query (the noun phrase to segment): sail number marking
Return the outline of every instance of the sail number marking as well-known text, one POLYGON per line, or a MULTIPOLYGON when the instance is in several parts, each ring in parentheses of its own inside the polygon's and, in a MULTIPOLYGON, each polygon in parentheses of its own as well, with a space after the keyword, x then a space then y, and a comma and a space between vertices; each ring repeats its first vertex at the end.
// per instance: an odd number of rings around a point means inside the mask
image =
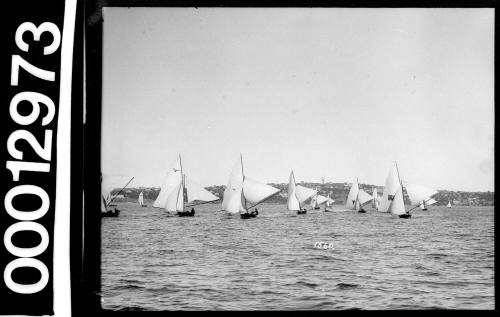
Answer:
MULTIPOLYGON (((48 211, 51 204, 49 196, 46 190, 39 186, 28 184, 21 184, 11 188, 4 197, 4 209, 16 221, 5 230, 3 240, 6 250, 16 258, 6 265, 3 274, 5 284, 11 291, 21 294, 31 294, 39 292, 47 286, 49 279, 49 270, 43 262, 35 258, 46 251, 49 245, 49 234, 46 228, 36 221, 42 218, 48 211), (40 236, 40 240, 35 247, 19 247, 13 243, 12 238, 15 234, 24 231, 36 232, 40 236), (19 268, 29 268, 39 270, 40 278, 36 283, 24 284, 14 281, 12 273, 19 268), (13 205, 14 198, 20 195, 29 195, 38 197, 41 202, 37 210, 19 210, 13 205)), ((52 122, 55 116, 56 108, 51 98, 41 93, 32 91, 21 91, 12 97, 9 108, 10 119, 20 127, 9 135, 7 142, 7 152, 13 160, 6 160, 6 167, 12 174, 12 182, 18 182, 27 173, 49 173, 52 152, 53 132, 50 128, 43 130, 42 139, 28 129, 36 125, 46 126, 52 122), (23 161, 25 152, 18 147, 25 144, 29 145, 34 153, 40 158, 40 162, 23 161), (19 106, 23 102, 23 113, 19 113, 19 106), (29 106, 29 114, 25 112, 29 106)), ((15 43, 20 51, 29 53, 32 46, 38 42, 39 46, 43 34, 44 41, 51 38, 50 44, 43 46, 43 55, 49 55, 54 53, 59 49, 61 41, 61 32, 55 23, 45 22, 37 26, 29 21, 20 24, 15 33, 15 43), (29 45, 25 40, 32 41, 29 45)), ((56 72, 37 67, 18 54, 13 54, 11 69, 11 86, 20 88, 19 74, 21 68, 42 81, 55 82, 56 72)))

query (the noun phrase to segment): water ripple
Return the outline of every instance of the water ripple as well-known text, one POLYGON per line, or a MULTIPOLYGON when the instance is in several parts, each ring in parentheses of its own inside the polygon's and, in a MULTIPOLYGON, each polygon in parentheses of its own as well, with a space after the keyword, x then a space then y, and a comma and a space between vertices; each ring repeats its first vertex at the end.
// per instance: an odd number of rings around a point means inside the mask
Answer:
POLYGON ((132 203, 120 204, 120 218, 102 218, 102 305, 105 309, 125 311, 158 310, 346 310, 401 309, 494 309, 494 208, 444 208, 433 206, 426 212, 417 212, 408 220, 399 219, 386 214, 370 211, 366 214, 344 211, 326 213, 313 211, 299 217, 286 211, 282 205, 262 204, 258 218, 246 220, 217 211, 221 205, 211 204, 199 206, 194 218, 173 217, 158 208, 138 208, 132 203), (333 248, 316 248, 315 242, 332 243, 333 248))

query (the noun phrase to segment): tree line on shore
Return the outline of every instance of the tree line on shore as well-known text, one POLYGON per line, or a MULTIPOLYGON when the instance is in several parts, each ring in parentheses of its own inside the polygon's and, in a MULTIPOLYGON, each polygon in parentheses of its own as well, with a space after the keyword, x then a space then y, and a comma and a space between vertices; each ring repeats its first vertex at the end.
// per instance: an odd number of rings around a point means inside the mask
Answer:
MULTIPOLYGON (((445 205, 450 201, 453 205, 472 206, 494 206, 494 192, 473 192, 457 191, 439 190, 434 197, 437 201, 436 205, 445 205)), ((317 189, 319 194, 325 196, 329 194, 331 198, 335 200, 335 204, 345 204, 351 184, 345 183, 325 183, 301 182, 300 184, 309 188, 317 189)), ((160 191, 160 187, 135 187, 124 189, 121 194, 125 200, 136 200, 142 190, 145 201, 154 201, 157 197, 160 191)), ((288 183, 270 183, 269 185, 280 189, 280 192, 265 202, 272 203, 286 203, 287 199, 287 193, 288 183)), ((214 185, 205 188, 209 191, 222 199, 226 185, 214 185)), ((380 197, 383 191, 383 186, 377 186, 369 184, 359 184, 360 188, 371 194, 376 187, 380 197)), ((116 195, 121 189, 117 188, 112 191, 112 195, 116 195)), ((404 190, 405 202, 410 203, 405 190, 404 190)))

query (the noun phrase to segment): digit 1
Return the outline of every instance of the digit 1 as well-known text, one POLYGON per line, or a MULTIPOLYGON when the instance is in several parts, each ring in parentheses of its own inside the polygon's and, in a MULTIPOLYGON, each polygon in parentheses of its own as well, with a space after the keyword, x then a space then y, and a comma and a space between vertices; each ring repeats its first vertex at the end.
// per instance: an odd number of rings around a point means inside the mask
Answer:
POLYGON ((21 161, 7 161, 6 166, 7 169, 11 171, 13 177, 13 181, 19 181, 20 172, 22 171, 45 172, 49 172, 50 170, 50 163, 29 162, 21 161))

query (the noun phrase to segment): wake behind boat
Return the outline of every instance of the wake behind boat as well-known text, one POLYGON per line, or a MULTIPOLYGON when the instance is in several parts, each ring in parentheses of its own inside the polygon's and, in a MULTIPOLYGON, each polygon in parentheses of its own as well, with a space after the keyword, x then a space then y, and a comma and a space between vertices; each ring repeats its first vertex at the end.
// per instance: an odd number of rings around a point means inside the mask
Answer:
POLYGON ((235 164, 230 175, 229 180, 223 195, 222 209, 231 214, 235 214, 240 213, 240 217, 243 219, 253 218, 258 215, 258 211, 255 207, 280 192, 280 190, 269 185, 258 182, 249 178, 244 174, 242 156, 240 153, 240 158, 235 164), (251 208, 255 208, 252 212, 251 208))

